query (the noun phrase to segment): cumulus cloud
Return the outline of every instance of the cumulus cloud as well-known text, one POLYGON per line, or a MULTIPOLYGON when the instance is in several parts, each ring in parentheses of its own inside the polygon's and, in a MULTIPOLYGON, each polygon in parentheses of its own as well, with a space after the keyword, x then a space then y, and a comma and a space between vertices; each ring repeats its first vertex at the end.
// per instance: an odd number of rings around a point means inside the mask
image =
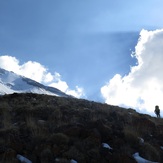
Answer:
POLYGON ((85 97, 84 90, 83 88, 76 86, 75 90, 71 90, 69 89, 67 90, 67 94, 71 94, 73 96, 79 98, 83 96, 85 97))
POLYGON ((76 86, 74 90, 70 89, 69 88, 66 82, 61 80, 61 76, 60 74, 56 72, 54 76, 55 82, 54 82, 49 85, 59 89, 64 92, 78 98, 83 97, 85 97, 84 90, 83 88, 76 86))
POLYGON ((57 72, 56 72, 53 74, 44 66, 37 62, 31 61, 29 61, 23 64, 20 64, 19 60, 17 58, 10 56, 4 55, 6 56, 0 56, 0 67, 9 71, 12 71, 20 75, 27 77, 36 81, 44 84, 50 86, 52 86, 66 93, 74 96, 78 98, 80 97, 84 97, 84 91, 83 89, 76 86, 76 88, 72 90, 73 89, 70 89, 66 81, 64 81, 61 79, 61 75, 57 72))
POLYGON ((101 88, 101 93, 104 98, 106 103, 120 106, 131 107, 138 110, 140 112, 147 113, 153 115, 155 105, 159 105, 161 111, 163 111, 163 82, 162 84, 163 78, 163 72, 162 74, 163 66, 162 62, 163 60, 163 29, 152 31, 148 31, 143 29, 140 33, 140 36, 137 44, 135 48, 135 52, 132 53, 131 56, 136 58, 137 62, 136 66, 131 67, 129 74, 122 76, 120 74, 116 74, 112 79, 101 88))
POLYGON ((61 75, 59 73, 55 72, 54 79, 55 81, 49 85, 51 86, 59 89, 59 87, 61 91, 66 92, 68 90, 68 86, 66 82, 61 80, 61 75))

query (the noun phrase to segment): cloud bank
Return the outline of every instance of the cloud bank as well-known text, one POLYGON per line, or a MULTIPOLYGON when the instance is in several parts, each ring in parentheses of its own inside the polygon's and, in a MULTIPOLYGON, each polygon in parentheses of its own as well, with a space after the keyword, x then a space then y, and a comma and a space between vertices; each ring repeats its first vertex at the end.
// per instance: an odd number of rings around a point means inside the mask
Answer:
POLYGON ((135 48, 135 52, 132 53, 131 56, 136 58, 137 62, 136 66, 131 67, 130 71, 127 75, 123 76, 117 74, 107 83, 101 88, 101 93, 106 103, 120 106, 131 107, 135 109, 140 112, 149 114, 154 115, 154 109, 155 105, 159 105, 161 111, 163 112, 163 29, 152 31, 148 31, 143 29, 140 33, 140 36, 137 44, 135 48))
POLYGON ((17 58, 10 56, 6 55, 4 56, 0 56, 0 67, 9 71, 12 71, 20 75, 27 77, 45 85, 52 86, 70 95, 72 95, 78 98, 83 97, 85 96, 83 88, 81 88, 77 86, 76 87, 74 90, 69 88, 69 87, 65 80, 64 82, 61 78, 61 75, 57 72, 56 71, 53 75, 44 65, 41 65, 40 63, 32 61, 29 61, 23 64, 20 64, 19 60, 17 58))

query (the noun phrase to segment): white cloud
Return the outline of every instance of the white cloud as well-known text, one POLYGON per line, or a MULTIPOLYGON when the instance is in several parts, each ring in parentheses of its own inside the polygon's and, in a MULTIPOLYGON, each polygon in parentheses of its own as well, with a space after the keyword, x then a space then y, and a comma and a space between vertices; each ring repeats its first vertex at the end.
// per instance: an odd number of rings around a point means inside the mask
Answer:
POLYGON ((29 61, 23 64, 20 64, 19 60, 14 57, 5 55, 7 56, 0 56, 0 67, 5 69, 9 71, 12 71, 20 75, 27 77, 36 81, 42 83, 46 85, 52 86, 66 93, 74 96, 78 98, 80 97, 84 97, 84 91, 83 89, 78 87, 78 86, 73 90, 70 89, 66 81, 62 81, 61 79, 61 75, 59 73, 55 72, 54 75, 51 73, 49 71, 46 67, 37 62, 31 61, 29 61))
POLYGON ((56 88, 57 88, 64 92, 66 92, 68 89, 69 88, 66 82, 61 80, 61 75, 59 73, 55 72, 54 78, 54 82, 49 85, 56 88))
POLYGON ((84 96, 85 97, 84 91, 83 88, 81 88, 77 86, 76 85, 76 89, 74 90, 70 90, 68 89, 66 93, 68 94, 72 94, 71 95, 76 97, 79 98, 84 96))
POLYGON ((142 30, 140 33, 140 37, 136 46, 135 51, 132 56, 136 57, 137 61, 137 65, 132 67, 128 75, 122 77, 120 74, 116 74, 108 83, 101 88, 101 93, 104 98, 106 103, 120 106, 131 107, 145 113, 150 113, 148 114, 155 115, 153 113, 155 105, 159 105, 161 111, 163 111, 163 72, 162 74, 163 66, 162 62, 163 60, 163 29, 159 30, 152 31, 142 30))
POLYGON ((15 57, 9 56, 0 56, 0 67, 1 67, 5 69, 10 71, 14 70, 16 72, 20 71, 19 70, 19 62, 15 57))
POLYGON ((77 86, 76 87, 74 90, 69 89, 69 88, 66 82, 61 80, 61 76, 60 74, 56 72, 54 76, 55 82, 54 82, 49 85, 59 89, 64 92, 68 94, 78 98, 82 97, 86 97, 85 96, 83 88, 81 88, 77 86))

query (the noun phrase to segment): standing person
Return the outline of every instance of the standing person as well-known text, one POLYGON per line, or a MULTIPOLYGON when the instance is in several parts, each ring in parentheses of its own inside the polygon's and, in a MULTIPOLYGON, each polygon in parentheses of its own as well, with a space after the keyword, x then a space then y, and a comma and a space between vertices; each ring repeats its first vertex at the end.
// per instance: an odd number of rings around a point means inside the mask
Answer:
POLYGON ((160 119, 160 110, 158 105, 155 106, 155 111, 154 111, 158 119, 159 117, 160 119))

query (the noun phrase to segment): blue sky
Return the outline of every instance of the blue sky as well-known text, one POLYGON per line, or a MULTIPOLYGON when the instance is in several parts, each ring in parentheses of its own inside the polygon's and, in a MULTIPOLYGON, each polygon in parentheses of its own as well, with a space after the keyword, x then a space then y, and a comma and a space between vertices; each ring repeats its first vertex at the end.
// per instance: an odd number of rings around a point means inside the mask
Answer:
MULTIPOLYGON (((116 0, 84 0, 80 1, 76 0, 46 0, 0 0, 0 55, 2 56, 15 57, 15 61, 22 70, 22 67, 27 67, 31 64, 43 66, 45 68, 44 72, 53 76, 53 80, 47 82, 44 80, 34 79, 45 84, 56 86, 62 89, 63 87, 68 88, 70 92, 81 87, 83 94, 79 97, 93 100, 111 103, 101 92, 101 88, 109 82, 116 74, 120 74, 122 77, 130 73, 130 67, 135 66, 138 61, 138 56, 133 58, 131 56, 132 51, 135 51, 135 48, 139 41, 140 34, 142 29, 155 31, 157 29, 161 29, 163 25, 163 19, 162 15, 163 7, 163 2, 160 0, 136 1, 135 2, 127 0, 125 2, 116 0), (59 84, 54 84, 54 82, 58 82, 59 84)), ((3 68, 11 67, 1 62, 3 61, 8 62, 3 58, 0 63, 3 68)), ((116 104, 120 103, 112 103, 116 104)))

